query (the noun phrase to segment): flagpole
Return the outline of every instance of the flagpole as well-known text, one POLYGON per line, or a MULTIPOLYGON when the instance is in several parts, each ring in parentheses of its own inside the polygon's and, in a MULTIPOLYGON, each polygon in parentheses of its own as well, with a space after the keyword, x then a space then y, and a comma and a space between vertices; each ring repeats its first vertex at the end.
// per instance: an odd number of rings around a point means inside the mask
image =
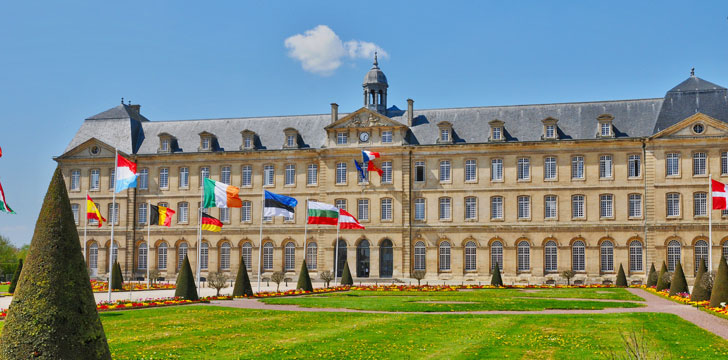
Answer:
POLYGON ((712 191, 712 173, 710 173, 708 181, 709 189, 708 194, 709 192, 709 201, 707 205, 706 203, 709 213, 709 232, 708 255, 708 271, 712 271, 712 214, 713 210, 712 191))
POLYGON ((303 256, 304 262, 306 262, 307 250, 307 246, 306 248, 307 242, 307 235, 308 215, 308 196, 305 201, 306 207, 306 211, 304 229, 304 237, 303 252, 304 252, 303 256))
MULTIPOLYGON (((114 225, 116 221, 116 212, 117 214, 115 201, 116 195, 116 184, 114 184, 112 199, 112 203, 111 208, 112 208, 111 221, 111 236, 110 245, 108 249, 109 253, 108 260, 109 264, 108 281, 108 301, 111 302, 112 273, 113 271, 112 257, 114 245, 114 225)), ((116 169, 118 165, 118 149, 115 148, 114 167, 114 178, 115 182, 117 181, 116 176, 116 169)))
MULTIPOLYGON (((87 220, 88 214, 88 191, 86 191, 86 212, 84 228, 84 242, 83 251, 84 261, 87 265, 88 267, 88 262, 86 257, 87 249, 86 251, 87 243, 87 232, 88 218, 87 220)), ((79 221, 80 219, 80 212, 79 214, 79 221)))
POLYGON ((198 230, 197 258, 197 282, 198 294, 202 295, 201 294, 201 289, 200 285, 201 285, 200 279, 201 267, 201 234, 202 228, 201 230, 202 224, 202 212, 204 199, 203 194, 204 196, 204 178, 203 180, 203 187, 201 191, 200 205, 198 211, 199 212, 198 217, 199 221, 198 230))
POLYGON ((264 219, 265 197, 265 191, 266 190, 262 189, 261 208, 260 231, 259 251, 258 274, 258 279, 257 292, 260 293, 261 280, 262 274, 261 272, 262 268, 262 249, 263 251, 262 245, 263 225, 264 219))
POLYGON ((337 224, 337 229, 335 243, 334 247, 335 245, 334 274, 334 287, 336 287, 336 283, 338 275, 338 244, 339 240, 340 218, 340 213, 341 215, 340 209, 338 209, 337 224))
POLYGON ((151 289, 150 269, 149 265, 150 255, 150 247, 151 241, 150 237, 151 219, 151 205, 150 200, 148 200, 147 207, 147 229, 148 227, 147 236, 147 244, 146 269, 147 285, 147 289, 151 289))

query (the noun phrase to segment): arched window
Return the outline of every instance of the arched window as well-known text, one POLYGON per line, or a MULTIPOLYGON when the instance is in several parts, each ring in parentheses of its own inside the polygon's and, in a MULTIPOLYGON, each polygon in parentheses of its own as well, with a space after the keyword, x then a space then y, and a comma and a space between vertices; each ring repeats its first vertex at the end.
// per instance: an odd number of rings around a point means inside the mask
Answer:
POLYGON ((608 240, 603 241, 600 248, 601 272, 614 272, 613 257, 613 251, 614 247, 612 242, 608 240))
POLYGON ((167 244, 163 242, 158 247, 157 256, 158 254, 157 264, 158 270, 163 271, 167 269, 167 244))
POLYGON ((263 249, 263 266, 264 270, 271 270, 273 267, 273 250, 274 250, 272 242, 268 242, 264 244, 263 249))
POLYGON ((694 256, 695 254, 695 272, 697 272, 700 265, 701 261, 705 263, 707 267, 708 261, 708 246, 707 242, 703 240, 700 240, 695 243, 694 256))
POLYGON ((317 269, 317 243, 313 242, 311 242, 307 244, 307 248, 306 259, 307 267, 309 270, 313 270, 317 269))
POLYGON ((477 249, 475 241, 470 241, 466 243, 465 250, 465 271, 475 271, 477 268, 477 253, 476 255, 477 249))
POLYGON ((285 245, 284 264, 285 262, 284 267, 285 271, 293 271, 295 268, 295 245, 293 242, 289 242, 285 245))
POLYGON ((426 248, 424 242, 419 241, 415 244, 414 253, 414 270, 426 270, 426 248))
POLYGON ((185 258, 187 255, 188 246, 186 242, 182 242, 178 247, 178 252, 177 261, 178 259, 177 266, 177 271, 179 271, 183 263, 185 258))
POLYGON ((451 247, 449 241, 444 241, 440 243, 439 250, 439 267, 440 271, 450 271, 450 253, 451 247))
POLYGON ((499 241, 495 241, 490 245, 491 259, 491 272, 493 272, 495 268, 495 264, 497 263, 501 272, 503 272, 503 244, 499 241))
POLYGON ((556 242, 551 240, 546 243, 544 248, 545 264, 545 272, 557 272, 557 247, 556 242))
POLYGON ((230 243, 226 242, 225 242, 221 245, 220 258, 220 269, 223 270, 230 270, 231 258, 231 248, 230 243))
POLYGON ((668 271, 674 271, 677 263, 680 262, 681 254, 681 246, 678 240, 673 240, 668 243, 667 252, 668 250, 667 256, 668 264, 667 262, 668 271))
POLYGON ((518 243, 517 249, 518 265, 518 271, 525 272, 530 271, 530 244, 525 240, 518 243))
POLYGON ((630 242, 629 252, 630 256, 629 258, 630 262, 630 271, 635 272, 639 272, 643 271, 643 253, 642 244, 639 240, 634 240, 630 242))
MULTIPOLYGON (((113 263, 117 262, 118 256, 118 245, 114 240, 113 244, 112 253, 112 263, 113 263)), ((108 251, 107 254, 108 256, 108 251)))
POLYGON ((723 259, 727 261, 728 263, 728 241, 727 241, 723 243, 722 251, 722 255, 723 259))
POLYGON ((252 244, 249 242, 247 242, 243 244, 242 249, 242 256, 243 260, 245 263, 246 269, 249 270, 252 268, 252 244))
POLYGON ((200 268, 204 270, 208 269, 209 259, 209 245, 207 242, 203 242, 201 246, 200 261, 200 268))
POLYGON ((579 239, 572 244, 572 270, 574 271, 581 272, 585 271, 585 243, 579 239))
POLYGON ((392 241, 388 239, 384 239, 380 244, 379 251, 379 278, 391 278, 393 274, 393 246, 392 241))
POLYGON ((90 269, 98 269, 98 244, 94 242, 90 245, 89 250, 88 261, 90 269))
POLYGON ((357 247, 356 260, 356 269, 357 277, 369 277, 370 259, 370 243, 365 239, 359 243, 357 247))
POLYGON ((138 249, 138 258, 137 265, 138 269, 146 270, 148 261, 147 242, 143 242, 139 244, 138 249))

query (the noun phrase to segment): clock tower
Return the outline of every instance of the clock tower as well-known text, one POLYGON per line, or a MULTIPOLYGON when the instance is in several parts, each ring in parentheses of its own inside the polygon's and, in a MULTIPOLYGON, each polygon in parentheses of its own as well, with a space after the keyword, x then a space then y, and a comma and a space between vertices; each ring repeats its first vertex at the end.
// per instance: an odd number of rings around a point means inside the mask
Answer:
POLYGON ((375 53, 374 62, 372 67, 366 75, 363 82, 364 98, 364 107, 374 111, 380 114, 386 115, 387 103, 387 91, 388 85, 386 77, 382 70, 378 66, 378 61, 376 51, 375 53))

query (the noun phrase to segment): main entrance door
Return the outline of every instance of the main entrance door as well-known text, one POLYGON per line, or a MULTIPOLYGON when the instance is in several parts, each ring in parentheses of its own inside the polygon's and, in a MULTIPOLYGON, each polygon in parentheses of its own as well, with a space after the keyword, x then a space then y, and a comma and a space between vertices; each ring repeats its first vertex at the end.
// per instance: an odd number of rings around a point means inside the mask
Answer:
POLYGON ((380 255, 379 264, 380 278, 391 278, 393 275, 393 246, 391 240, 385 239, 380 246, 380 255))

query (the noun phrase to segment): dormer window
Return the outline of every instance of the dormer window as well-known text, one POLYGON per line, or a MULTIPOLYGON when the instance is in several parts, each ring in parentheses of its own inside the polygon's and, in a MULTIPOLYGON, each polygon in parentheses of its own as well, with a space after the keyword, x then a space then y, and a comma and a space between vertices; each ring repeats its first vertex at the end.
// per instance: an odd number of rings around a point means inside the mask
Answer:
POLYGON ((255 148, 255 133, 249 130, 245 130, 241 132, 242 137, 242 141, 241 150, 251 150, 255 148))
POLYGON ((200 138, 200 144, 199 151, 211 151, 215 150, 216 144, 216 139, 214 135, 210 133, 206 132, 203 132, 199 134, 200 138))
POLYGON ((211 140, 209 136, 203 136, 201 140, 201 150, 210 150, 211 144, 211 140))
POLYGON ((603 114, 597 117, 599 126, 598 131, 598 137, 614 137, 613 125, 612 122, 614 118, 611 114, 603 114))
POLYGON ((444 128, 440 130, 440 140, 443 142, 449 142, 450 140, 450 129, 444 128))
POLYGON ((502 138, 502 130, 499 126, 498 128, 493 128, 492 131, 492 139, 495 140, 501 140, 502 138))
POLYGON ((286 146, 289 147, 293 147, 295 144, 295 135, 286 135, 286 146))
POLYGON ((555 136, 555 126, 553 125, 547 125, 546 128, 545 133, 545 137, 548 138, 554 138, 555 136))
POLYGON ((336 135, 336 141, 337 145, 346 145, 348 142, 348 133, 344 132, 338 132, 336 135))
POLYGON ((439 137, 437 141, 439 143, 452 143, 453 141, 453 133, 452 126, 453 125, 448 122, 444 121, 438 124, 439 129, 440 133, 439 137))
POLYGON ((284 148, 298 148, 299 146, 298 141, 298 137, 299 135, 297 130, 292 128, 288 128, 284 130, 285 139, 284 144, 284 148))
POLYGON ((558 120, 552 117, 548 117, 542 121, 544 127, 543 130, 543 139, 549 140, 553 140, 558 138, 557 125, 558 120))
POLYGON ((170 153, 174 151, 176 146, 176 139, 171 135, 166 133, 162 133, 158 135, 160 140, 158 152, 161 153, 170 153))
POLYGON ((169 152, 170 148, 170 139, 168 138, 164 138, 162 139, 161 140, 160 147, 160 151, 163 152, 169 152))
POLYGON ((504 129, 504 122, 496 119, 489 122, 490 128, 490 141, 503 141, 505 140, 504 129))

